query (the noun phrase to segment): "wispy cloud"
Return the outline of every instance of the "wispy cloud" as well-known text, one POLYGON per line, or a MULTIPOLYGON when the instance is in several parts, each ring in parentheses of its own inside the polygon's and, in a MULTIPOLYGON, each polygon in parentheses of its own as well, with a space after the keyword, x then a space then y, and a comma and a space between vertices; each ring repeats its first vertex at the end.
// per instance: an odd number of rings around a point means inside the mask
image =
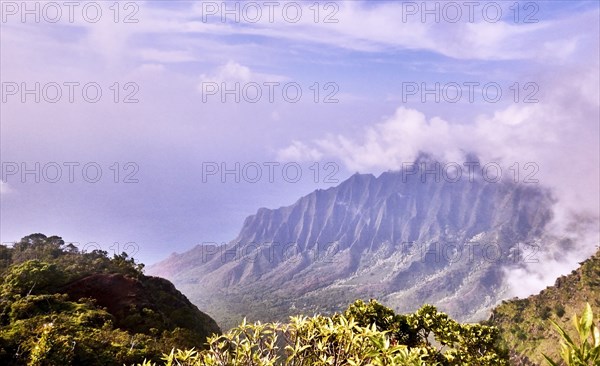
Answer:
POLYGON ((217 83, 226 82, 254 82, 258 83, 267 81, 274 82, 278 82, 288 80, 285 76, 257 72, 250 69, 250 68, 232 60, 229 61, 217 67, 212 73, 206 74, 201 74, 200 79, 204 82, 208 81, 217 83))

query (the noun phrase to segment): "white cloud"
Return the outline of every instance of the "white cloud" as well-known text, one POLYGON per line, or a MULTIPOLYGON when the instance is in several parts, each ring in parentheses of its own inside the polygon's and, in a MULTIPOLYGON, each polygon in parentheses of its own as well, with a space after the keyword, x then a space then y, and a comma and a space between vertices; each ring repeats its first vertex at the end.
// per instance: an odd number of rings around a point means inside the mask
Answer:
POLYGON ((535 162, 540 166, 539 176, 540 183, 554 188, 561 197, 567 199, 575 207, 598 214, 598 192, 600 159, 598 155, 599 139, 598 113, 600 108, 598 91, 599 79, 599 70, 593 65, 577 70, 563 71, 559 78, 551 69, 539 84, 548 89, 537 104, 513 104, 493 112, 481 115, 473 121, 452 124, 441 117, 428 117, 419 110, 403 107, 398 108, 393 115, 386 118, 381 122, 367 127, 358 135, 338 134, 316 139, 309 143, 297 141, 281 151, 309 152, 314 156, 316 150, 321 154, 339 159, 352 171, 378 171, 401 168, 403 162, 412 162, 421 151, 428 152, 444 159, 454 159, 464 153, 476 153, 484 161, 502 161, 509 166, 516 162, 520 163, 535 162))
MULTIPOLYGON (((277 75, 255 72, 248 67, 229 59, 229 61, 216 68, 211 74, 200 74, 201 83, 205 82, 228 83, 246 83, 253 82, 257 83, 270 82, 281 82, 287 79, 286 77, 277 75)), ((202 84, 199 84, 198 89, 202 90, 202 84)))
POLYGON ((567 275, 578 267, 581 262, 593 255, 598 248, 599 239, 598 228, 598 222, 594 223, 588 219, 588 227, 578 232, 570 232, 568 236, 559 237, 559 239, 571 239, 574 244, 574 248, 558 245, 548 247, 547 243, 538 243, 543 250, 535 251, 528 249, 525 255, 529 261, 520 267, 506 268, 504 272, 506 276, 506 281, 509 285, 509 297, 519 297, 523 298, 536 293, 553 284, 558 277, 567 275))
POLYGON ((299 141, 293 141, 291 145, 286 148, 279 151, 277 155, 277 161, 293 161, 298 162, 313 161, 317 161, 321 159, 323 155, 321 152, 314 148, 311 148, 299 141))
POLYGON ((259 76, 251 72, 249 67, 240 64, 236 62, 230 60, 225 64, 217 68, 216 72, 211 75, 207 75, 203 74, 202 77, 203 80, 217 81, 217 82, 224 81, 233 81, 248 82, 259 76))
MULTIPOLYGON (((450 145, 452 139, 449 135, 449 127, 447 122, 439 118, 435 118, 428 121, 423 113, 416 110, 401 107, 396 110, 395 114, 384 121, 365 129, 363 141, 356 141, 349 137, 341 135, 332 136, 328 138, 315 141, 316 147, 324 154, 336 157, 345 163, 350 171, 361 171, 399 169, 403 162, 413 161, 424 146, 430 144, 441 149, 437 151, 446 151, 450 146, 445 149, 440 144, 450 145)), ((311 151, 306 146, 303 151, 311 151)))

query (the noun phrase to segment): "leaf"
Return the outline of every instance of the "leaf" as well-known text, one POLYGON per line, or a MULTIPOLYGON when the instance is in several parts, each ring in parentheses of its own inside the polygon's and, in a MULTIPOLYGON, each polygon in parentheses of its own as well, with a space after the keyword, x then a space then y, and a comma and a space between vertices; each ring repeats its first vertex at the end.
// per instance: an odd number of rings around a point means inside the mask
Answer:
POLYGON ((580 333, 582 340, 583 340, 587 339, 590 333, 592 327, 593 321, 593 312, 591 307, 589 303, 587 303, 584 311, 581 318, 580 322, 581 326, 580 333))
POLYGON ((552 366, 558 366, 558 364, 556 363, 546 355, 544 354, 542 354, 546 361, 552 366))
POLYGON ((574 344, 573 342, 567 333, 566 333, 564 329, 560 327, 557 323, 551 320, 551 322, 553 325, 557 330, 563 339, 564 341, 570 345, 574 346, 574 344))

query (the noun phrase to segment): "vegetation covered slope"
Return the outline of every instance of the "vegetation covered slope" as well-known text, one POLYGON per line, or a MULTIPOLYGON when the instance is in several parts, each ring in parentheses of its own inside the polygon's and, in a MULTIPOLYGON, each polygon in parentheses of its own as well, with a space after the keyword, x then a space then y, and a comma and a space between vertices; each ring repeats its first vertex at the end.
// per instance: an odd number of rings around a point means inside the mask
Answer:
POLYGON ((595 314, 600 313, 600 250, 594 256, 583 262, 579 268, 568 275, 557 279, 555 285, 525 299, 517 299, 504 302, 494 310, 490 319, 490 323, 497 326, 501 331, 502 336, 510 348, 514 351, 513 359, 524 364, 531 364, 546 365, 542 355, 544 353, 555 359, 559 359, 560 343, 560 336, 552 326, 550 320, 554 321, 570 333, 575 335, 576 331, 571 321, 573 315, 581 313, 586 302, 590 304, 595 314))
MULTIPOLYGON (((455 366, 462 365, 499 366, 509 365, 509 349, 513 351, 513 365, 542 364, 542 353, 555 360, 560 359, 560 333, 583 334, 585 339, 594 326, 592 312, 600 313, 600 251, 570 275, 558 279, 555 286, 527 299, 508 301, 499 306, 487 324, 460 324, 430 305, 423 306, 413 314, 401 315, 373 300, 367 303, 358 300, 345 311, 328 316, 293 317, 286 323, 244 323, 222 335, 213 319, 201 312, 166 280, 142 274, 143 267, 125 254, 108 258, 106 252, 83 253, 59 238, 35 234, 24 238, 12 247, 0 246, 0 365, 175 365, 349 365, 428 365, 455 366), (577 330, 569 322, 573 314, 580 313, 586 302, 592 305, 585 311, 577 330), (566 330, 557 333, 551 324, 551 319, 566 330)), ((600 352, 595 332, 591 342, 597 346, 587 356, 591 363, 569 363, 569 365, 598 365, 600 352)))
POLYGON ((34 234, 24 238, 12 247, 0 246, 0 271, 2 278, 0 285, 0 365, 65 365, 74 364, 97 365, 119 365, 151 359, 156 360, 174 347, 201 347, 209 336, 220 331, 216 323, 207 315, 201 312, 167 280, 142 274, 143 265, 137 264, 124 253, 111 259, 102 251, 83 253, 59 237, 34 234))

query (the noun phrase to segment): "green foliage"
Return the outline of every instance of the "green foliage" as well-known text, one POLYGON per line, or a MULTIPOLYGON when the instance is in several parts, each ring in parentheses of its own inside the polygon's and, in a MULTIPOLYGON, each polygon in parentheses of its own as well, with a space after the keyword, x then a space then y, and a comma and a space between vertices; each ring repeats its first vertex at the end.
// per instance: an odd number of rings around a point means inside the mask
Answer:
MULTIPOLYGON (((358 300, 343 313, 327 317, 318 315, 313 317, 291 317, 289 324, 271 323, 259 323, 249 324, 245 321, 239 326, 220 336, 214 336, 209 339, 209 349, 204 351, 188 350, 174 350, 164 357, 164 365, 207 366, 211 365, 252 366, 282 365, 289 366, 312 365, 318 366, 333 365, 345 366, 372 365, 508 365, 506 353, 498 348, 498 332, 496 328, 479 325, 459 324, 428 304, 413 314, 399 315, 372 299, 368 304, 358 300), (430 342, 430 336, 434 337, 437 346, 430 342)), ((156 365, 151 362, 144 362, 143 366, 156 365)))
POLYGON ((136 263, 124 253, 110 258, 102 251, 83 253, 57 236, 47 237, 42 234, 34 234, 24 238, 12 247, 0 246, 0 271, 2 275, 0 282, 0 365, 120 365, 141 362, 145 359, 159 361, 163 353, 175 347, 203 346, 209 334, 220 332, 215 322, 197 309, 167 280, 142 275, 143 265, 136 263), (84 296, 78 296, 89 286, 99 289, 84 296))
POLYGON ((60 238, 34 234, 21 240, 11 248, 0 246, 0 271, 3 275, 0 284, 0 365, 114 365, 133 364, 154 365, 158 362, 167 365, 416 365, 507 365, 507 353, 501 339, 502 334, 510 346, 520 351, 542 353, 550 365, 559 365, 554 359, 560 356, 568 366, 600 366, 600 332, 594 323, 593 312, 600 304, 600 254, 583 263, 582 267, 569 276, 558 279, 556 286, 530 298, 507 302, 496 309, 489 324, 498 324, 499 328, 478 324, 459 324, 429 304, 412 314, 399 314, 373 300, 369 302, 357 301, 341 314, 331 316, 295 317, 288 323, 244 323, 223 335, 200 313, 166 280, 143 276, 143 267, 124 253, 110 258, 102 250, 83 254, 60 238), (71 297, 65 290, 72 283, 98 273, 122 276, 138 286, 145 297, 142 303, 132 304, 117 315, 98 305, 96 299, 71 297), (589 302, 581 318, 575 317, 572 327, 562 321, 563 314, 573 311, 582 299, 589 302), (557 350, 558 339, 548 331, 547 323, 552 323, 562 339, 561 350, 557 350), (218 334, 207 338, 213 331, 218 334))
POLYGON ((33 293, 43 293, 47 291, 52 291, 52 288, 64 282, 64 275, 56 265, 36 260, 30 260, 12 267, 5 277, 0 290, 1 297, 18 296, 22 296, 33 293))
POLYGON ((356 316, 362 325, 375 324, 379 330, 390 332, 392 341, 412 347, 420 347, 427 351, 427 360, 445 365, 460 365, 470 363, 480 365, 502 365, 506 354, 499 344, 499 329, 478 324, 461 324, 449 318, 447 314, 438 312, 436 308, 430 305, 425 305, 414 314, 404 315, 394 314, 391 310, 372 300, 367 304, 357 300, 344 314, 356 316), (431 337, 446 350, 443 353, 433 346, 430 341, 431 337))
MULTIPOLYGON (((594 323, 593 311, 589 303, 588 303, 580 319, 575 315, 573 318, 573 322, 579 341, 573 338, 560 326, 555 322, 551 322, 562 338, 560 355, 567 366, 596 366, 600 365, 600 330, 594 323)), ((544 354, 544 357, 550 366, 558 366, 558 363, 554 361, 549 357, 544 354)))
POLYGON ((73 244, 67 244, 59 237, 55 236, 47 237, 42 234, 33 234, 23 238, 11 247, 0 246, 0 272, 5 276, 7 271, 13 270, 14 266, 28 262, 36 263, 43 262, 56 265, 64 277, 61 281, 53 283, 55 288, 63 284, 94 273, 118 273, 136 278, 143 276, 143 264, 138 264, 124 252, 109 259, 107 251, 96 250, 89 252, 80 252, 73 244))
POLYGON ((354 318, 361 326, 368 326, 374 323, 378 331, 388 331, 391 337, 392 341, 412 347, 419 345, 420 337, 409 322, 409 317, 406 315, 395 314, 393 310, 384 306, 377 302, 372 300, 367 304, 360 300, 349 306, 344 315, 350 318, 354 318))
POLYGON ((73 302, 68 300, 67 295, 54 294, 50 295, 32 295, 24 297, 11 304, 10 323, 0 329, 0 363, 7 365, 63 365, 78 364, 101 365, 116 365, 125 362, 133 362, 147 355, 153 355, 157 358, 161 351, 155 347, 156 341, 149 337, 144 337, 143 342, 139 339, 135 347, 128 348, 130 340, 140 338, 140 335, 133 335, 112 327, 113 316, 104 310, 96 308, 92 301, 73 302))

